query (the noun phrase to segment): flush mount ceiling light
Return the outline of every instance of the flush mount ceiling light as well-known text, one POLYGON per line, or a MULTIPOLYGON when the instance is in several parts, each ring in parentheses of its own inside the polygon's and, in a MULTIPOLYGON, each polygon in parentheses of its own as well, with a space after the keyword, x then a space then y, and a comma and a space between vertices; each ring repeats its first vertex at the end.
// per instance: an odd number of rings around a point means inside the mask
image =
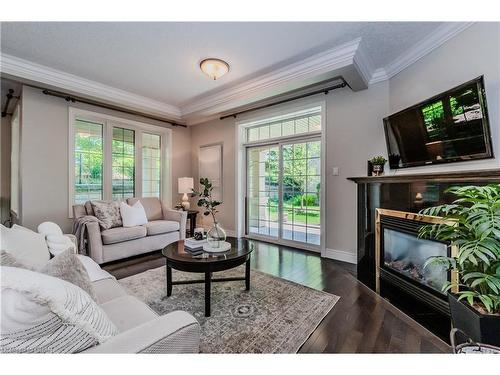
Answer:
POLYGON ((200 61, 200 69, 209 77, 214 80, 216 80, 226 74, 229 70, 229 64, 221 59, 213 58, 208 58, 200 61))

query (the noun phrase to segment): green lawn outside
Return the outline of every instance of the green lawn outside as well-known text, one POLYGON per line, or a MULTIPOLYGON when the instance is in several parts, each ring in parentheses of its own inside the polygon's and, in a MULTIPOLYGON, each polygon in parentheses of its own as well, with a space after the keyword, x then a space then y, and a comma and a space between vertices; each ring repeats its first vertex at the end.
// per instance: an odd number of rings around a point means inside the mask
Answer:
MULTIPOLYGON (((320 225, 320 217, 319 213, 320 207, 318 206, 309 206, 306 208, 313 210, 318 210, 318 214, 313 213, 304 211, 303 213, 295 214, 292 218, 289 215, 288 222, 293 223, 292 222, 299 224, 320 225)), ((270 206, 270 219, 274 221, 278 221, 278 208, 275 206, 270 206)), ((291 209, 299 209, 301 206, 293 206, 289 204, 284 204, 284 210, 291 209)))

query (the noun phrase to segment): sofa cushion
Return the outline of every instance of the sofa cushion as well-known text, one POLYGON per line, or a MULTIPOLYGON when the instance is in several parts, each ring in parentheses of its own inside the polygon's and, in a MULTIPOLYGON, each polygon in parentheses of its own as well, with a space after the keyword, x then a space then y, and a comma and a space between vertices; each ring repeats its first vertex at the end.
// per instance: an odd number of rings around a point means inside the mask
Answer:
POLYGON ((107 279, 103 279, 96 281, 92 283, 97 299, 98 304, 102 304, 117 298, 125 296, 127 294, 123 287, 113 278, 109 278, 107 279))
POLYGON ((160 199, 152 197, 148 197, 146 198, 131 198, 127 199, 127 203, 132 206, 138 201, 141 202, 145 210, 148 221, 159 220, 163 219, 162 205, 160 199))
POLYGON ((123 332, 145 323, 158 317, 158 316, 150 307, 133 296, 127 295, 113 299, 100 305, 108 317, 118 329, 121 332, 123 332))
POLYGON ((31 268, 38 269, 42 268, 47 263, 50 258, 50 254, 44 236, 26 228, 16 226, 12 228, 8 228, 0 224, 0 248, 10 253, 21 263, 31 268))
POLYGON ((92 205, 90 201, 86 201, 84 205, 86 210, 86 214, 91 216, 95 216, 94 211, 92 207, 92 205))
POLYGON ((102 240, 103 244, 111 244, 116 243, 123 242, 144 237, 146 236, 147 232, 146 228, 143 226, 137 226, 133 227, 118 227, 105 230, 101 232, 102 240))
POLYGON ((151 221, 145 224, 144 227, 146 227, 148 236, 156 235, 166 233, 177 231, 179 230, 180 226, 179 222, 174 221, 160 220, 154 220, 156 221, 151 221))
POLYGON ((76 286, 63 280, 39 273, 23 269, 10 267, 2 267, 1 273, 2 295, 0 330, 1 334, 0 345, 1 352, 26 353, 58 353, 79 352, 91 346, 104 342, 112 336, 118 333, 117 329, 99 306, 91 299, 89 295, 76 286))

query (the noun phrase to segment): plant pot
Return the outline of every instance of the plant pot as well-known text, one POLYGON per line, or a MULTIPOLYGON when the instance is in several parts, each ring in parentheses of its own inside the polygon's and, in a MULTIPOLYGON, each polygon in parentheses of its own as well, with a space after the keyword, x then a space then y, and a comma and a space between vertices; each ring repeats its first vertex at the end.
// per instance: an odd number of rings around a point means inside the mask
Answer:
POLYGON ((458 297, 452 294, 448 294, 448 298, 450 309, 453 327, 457 328, 463 331, 474 341, 478 343, 489 344, 496 346, 500 346, 500 315, 494 315, 482 314, 465 302, 458 301, 458 297))
POLYGON ((379 176, 383 174, 384 172, 384 165, 378 164, 373 164, 373 173, 375 176, 379 176))

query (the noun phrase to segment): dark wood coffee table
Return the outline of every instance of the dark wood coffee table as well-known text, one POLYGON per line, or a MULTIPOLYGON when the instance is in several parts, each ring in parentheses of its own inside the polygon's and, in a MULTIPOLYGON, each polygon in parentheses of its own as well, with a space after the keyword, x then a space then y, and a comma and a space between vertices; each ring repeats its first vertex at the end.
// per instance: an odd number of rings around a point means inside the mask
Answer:
POLYGON ((210 298, 212 282, 223 282, 230 281, 245 280, 246 291, 250 289, 250 257, 253 250, 253 244, 247 240, 228 237, 226 241, 231 243, 231 249, 222 253, 210 253, 208 257, 198 256, 194 256, 184 248, 184 239, 166 246, 162 251, 166 261, 167 296, 171 296, 173 285, 177 285, 199 283, 205 283, 205 316, 209 317, 211 314, 211 305, 210 298), (212 273, 234 268, 244 263, 246 264, 244 277, 212 278, 212 273), (172 281, 172 269, 186 272, 199 273, 205 273, 204 279, 194 280, 172 281))

